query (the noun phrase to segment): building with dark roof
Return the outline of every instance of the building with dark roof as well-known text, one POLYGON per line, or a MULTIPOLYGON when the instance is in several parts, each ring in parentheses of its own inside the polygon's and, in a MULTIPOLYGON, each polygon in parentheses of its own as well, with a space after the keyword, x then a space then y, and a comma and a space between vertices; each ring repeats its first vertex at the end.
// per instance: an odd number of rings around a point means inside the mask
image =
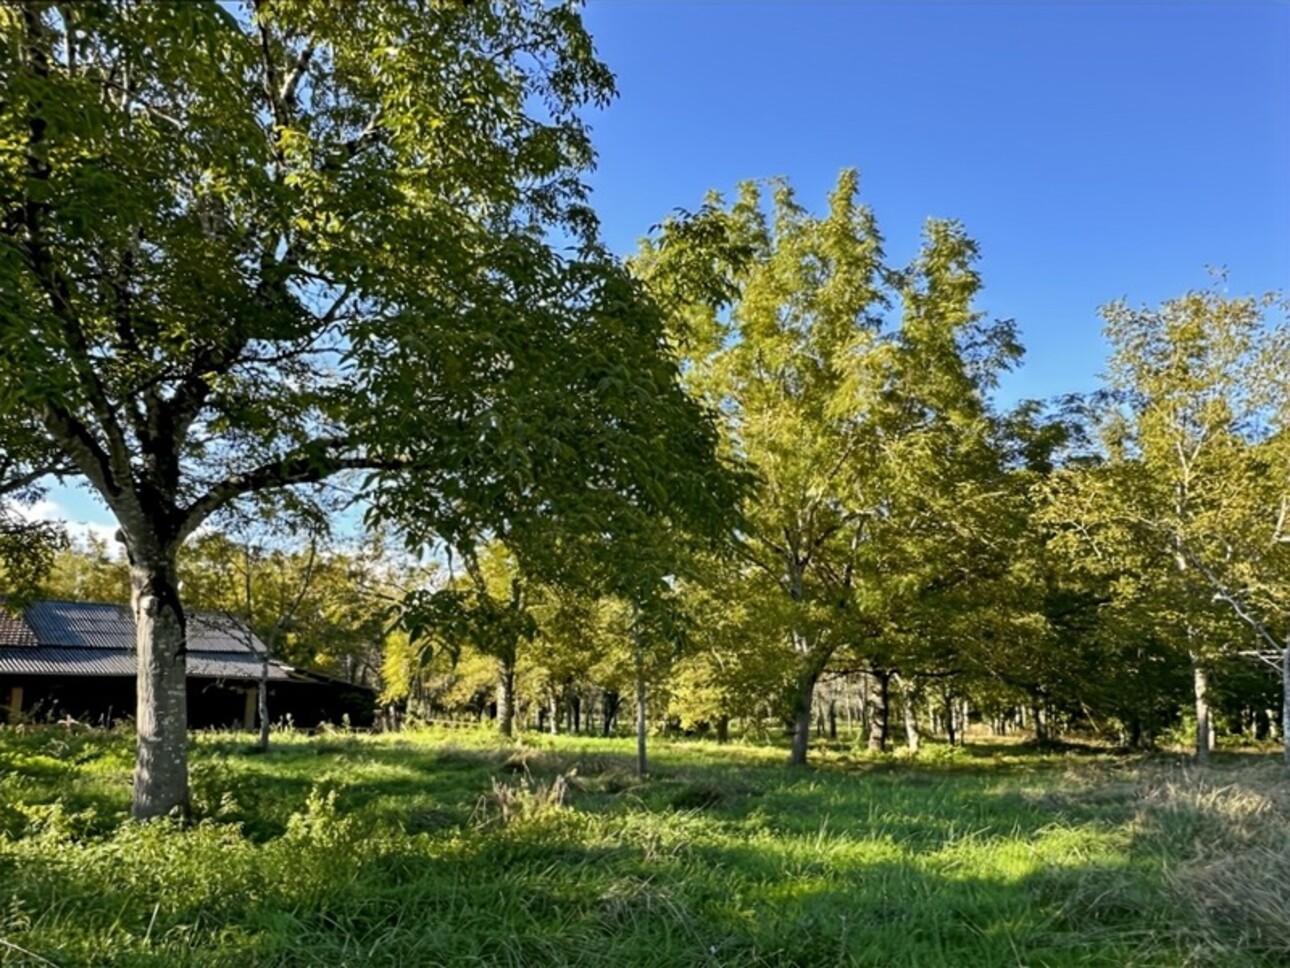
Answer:
MULTIPOLYGON (((136 699, 135 626, 130 610, 120 605, 41 600, 15 616, 0 607, 0 702, 9 721, 64 719, 106 725, 134 715, 136 699)), ((372 689, 294 668, 272 659, 265 661, 265 646, 242 621, 225 613, 197 612, 188 614, 187 668, 189 727, 256 727, 258 690, 262 677, 268 685, 270 721, 311 727, 348 718, 355 725, 371 724, 375 698, 372 689)))

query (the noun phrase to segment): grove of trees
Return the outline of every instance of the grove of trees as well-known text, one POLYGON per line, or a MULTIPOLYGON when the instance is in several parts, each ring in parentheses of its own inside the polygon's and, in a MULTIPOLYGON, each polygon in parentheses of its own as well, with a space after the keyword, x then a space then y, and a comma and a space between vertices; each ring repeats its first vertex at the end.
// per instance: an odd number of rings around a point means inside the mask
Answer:
POLYGON ((849 169, 816 215, 784 181, 748 184, 665 221, 626 262, 605 251, 582 179, 595 157, 581 110, 614 94, 575 8, 535 1, 330 4, 302 1, 65 4, 34 1, 0 7, 0 499, 0 557, 6 594, 130 601, 136 619, 139 668, 134 814, 142 818, 186 809, 185 610, 200 606, 244 616, 278 656, 378 688, 403 716, 495 715, 499 726, 613 731, 629 709, 674 729, 787 731, 792 764, 806 764, 812 736, 854 716, 872 749, 886 749, 899 720, 911 745, 933 726, 954 740, 970 718, 1046 736, 1071 728, 1145 746, 1191 722, 1205 757, 1214 723, 1268 737, 1290 710, 1258 657, 1290 660, 1290 333, 1281 298, 1228 296, 1221 281, 1151 308, 1112 303, 1103 310, 1111 353, 1105 389, 1090 396, 999 407, 993 391, 1023 355, 1014 324, 982 315, 976 244, 960 223, 932 219, 911 262, 895 263, 849 169), (121 548, 78 545, 15 512, 54 478, 83 480, 115 517, 121 548), (362 519, 375 539, 338 546, 311 523, 338 513, 362 519), (253 543, 238 524, 249 519, 301 523, 253 543))

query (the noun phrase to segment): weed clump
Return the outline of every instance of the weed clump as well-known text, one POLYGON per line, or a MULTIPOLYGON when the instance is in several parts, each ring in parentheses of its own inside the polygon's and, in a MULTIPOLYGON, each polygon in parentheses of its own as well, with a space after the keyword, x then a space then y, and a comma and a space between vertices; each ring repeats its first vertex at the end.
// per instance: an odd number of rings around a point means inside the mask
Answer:
POLYGON ((520 824, 537 822, 564 811, 576 776, 576 769, 558 775, 549 782, 536 779, 527 771, 513 782, 502 781, 495 777, 491 781, 491 790, 479 798, 473 819, 477 827, 485 828, 494 826, 507 827, 520 824))

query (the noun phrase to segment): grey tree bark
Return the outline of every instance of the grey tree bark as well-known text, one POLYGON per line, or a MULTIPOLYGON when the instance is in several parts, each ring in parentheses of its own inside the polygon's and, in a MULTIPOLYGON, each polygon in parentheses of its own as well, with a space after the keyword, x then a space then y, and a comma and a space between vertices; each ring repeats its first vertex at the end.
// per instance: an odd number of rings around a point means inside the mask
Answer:
POLYGON ((1285 648, 1282 653, 1282 670, 1283 692, 1282 721, 1281 727, 1283 746, 1283 754, 1285 763, 1290 767, 1290 638, 1288 638, 1285 648))
POLYGON ((636 730, 637 752, 637 771, 640 778, 644 779, 648 774, 647 751, 647 719, 644 641, 639 628, 634 628, 633 635, 636 681, 636 730))
POLYGON ((870 731, 867 746, 871 752, 882 752, 887 748, 890 712, 890 686, 891 672, 884 670, 873 670, 872 675, 872 707, 870 731))
POLYGON ((188 771, 187 767, 186 620, 178 593, 174 549, 153 549, 143 555, 135 548, 130 549, 130 572, 137 655, 137 743, 132 814, 138 820, 176 813, 186 815, 189 808, 188 771))
POLYGON ((1194 655, 1192 659, 1193 671, 1193 686, 1197 727, 1196 746, 1196 760, 1203 765, 1209 762, 1212 743, 1210 709, 1208 698, 1208 673, 1194 655))
POLYGON ((509 738, 514 736, 515 702, 515 670, 513 665, 504 660, 499 660, 500 674, 500 680, 497 697, 498 707, 498 724, 501 735, 509 738))
POLYGON ((794 718, 792 741, 789 762, 789 766, 806 766, 811 732, 814 691, 820 673, 811 665, 799 678, 795 692, 793 708, 794 718))
POLYGON ((900 676, 897 681, 901 692, 903 715, 903 719, 907 745, 910 752, 917 753, 920 748, 920 736, 917 718, 916 699, 916 688, 907 678, 900 676))

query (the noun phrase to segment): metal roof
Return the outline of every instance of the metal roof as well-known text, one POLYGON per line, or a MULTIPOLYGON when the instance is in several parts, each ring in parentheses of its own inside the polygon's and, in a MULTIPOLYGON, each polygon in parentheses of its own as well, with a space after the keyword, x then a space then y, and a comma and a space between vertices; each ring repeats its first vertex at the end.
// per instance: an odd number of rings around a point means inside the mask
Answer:
MULTIPOLYGON (((7 634, 8 629, 0 625, 0 646, 34 644, 72 648, 122 650, 133 653, 135 642, 134 621, 129 609, 121 605, 57 601, 35 602, 25 610, 24 617, 34 636, 34 642, 17 641, 7 634)), ((193 612, 188 615, 188 649, 190 653, 205 652, 263 654, 265 647, 241 620, 225 613, 193 612)))
MULTIPOLYGON (((133 652, 117 649, 47 646, 0 647, 0 674, 95 676, 135 676, 137 668, 136 657, 133 652)), ((228 679, 259 680, 262 669, 261 659, 244 652, 239 654, 217 653, 189 654, 187 658, 187 676, 192 677, 228 679)), ((287 681, 293 678, 286 668, 271 661, 267 678, 273 681, 287 681)))
MULTIPOLYGON (((0 674, 95 676, 135 676, 137 669, 134 620, 129 608, 114 604, 44 601, 29 605, 21 619, 0 610, 0 674)), ((243 621, 223 613, 197 612, 188 614, 188 641, 187 674, 191 677, 258 681, 262 670, 263 643, 251 633, 243 621)), ((294 678, 289 667, 270 661, 268 676, 271 681, 286 681, 294 678)))
POLYGON ((35 646, 37 642, 35 635, 21 617, 10 613, 0 603, 0 645, 35 646))

